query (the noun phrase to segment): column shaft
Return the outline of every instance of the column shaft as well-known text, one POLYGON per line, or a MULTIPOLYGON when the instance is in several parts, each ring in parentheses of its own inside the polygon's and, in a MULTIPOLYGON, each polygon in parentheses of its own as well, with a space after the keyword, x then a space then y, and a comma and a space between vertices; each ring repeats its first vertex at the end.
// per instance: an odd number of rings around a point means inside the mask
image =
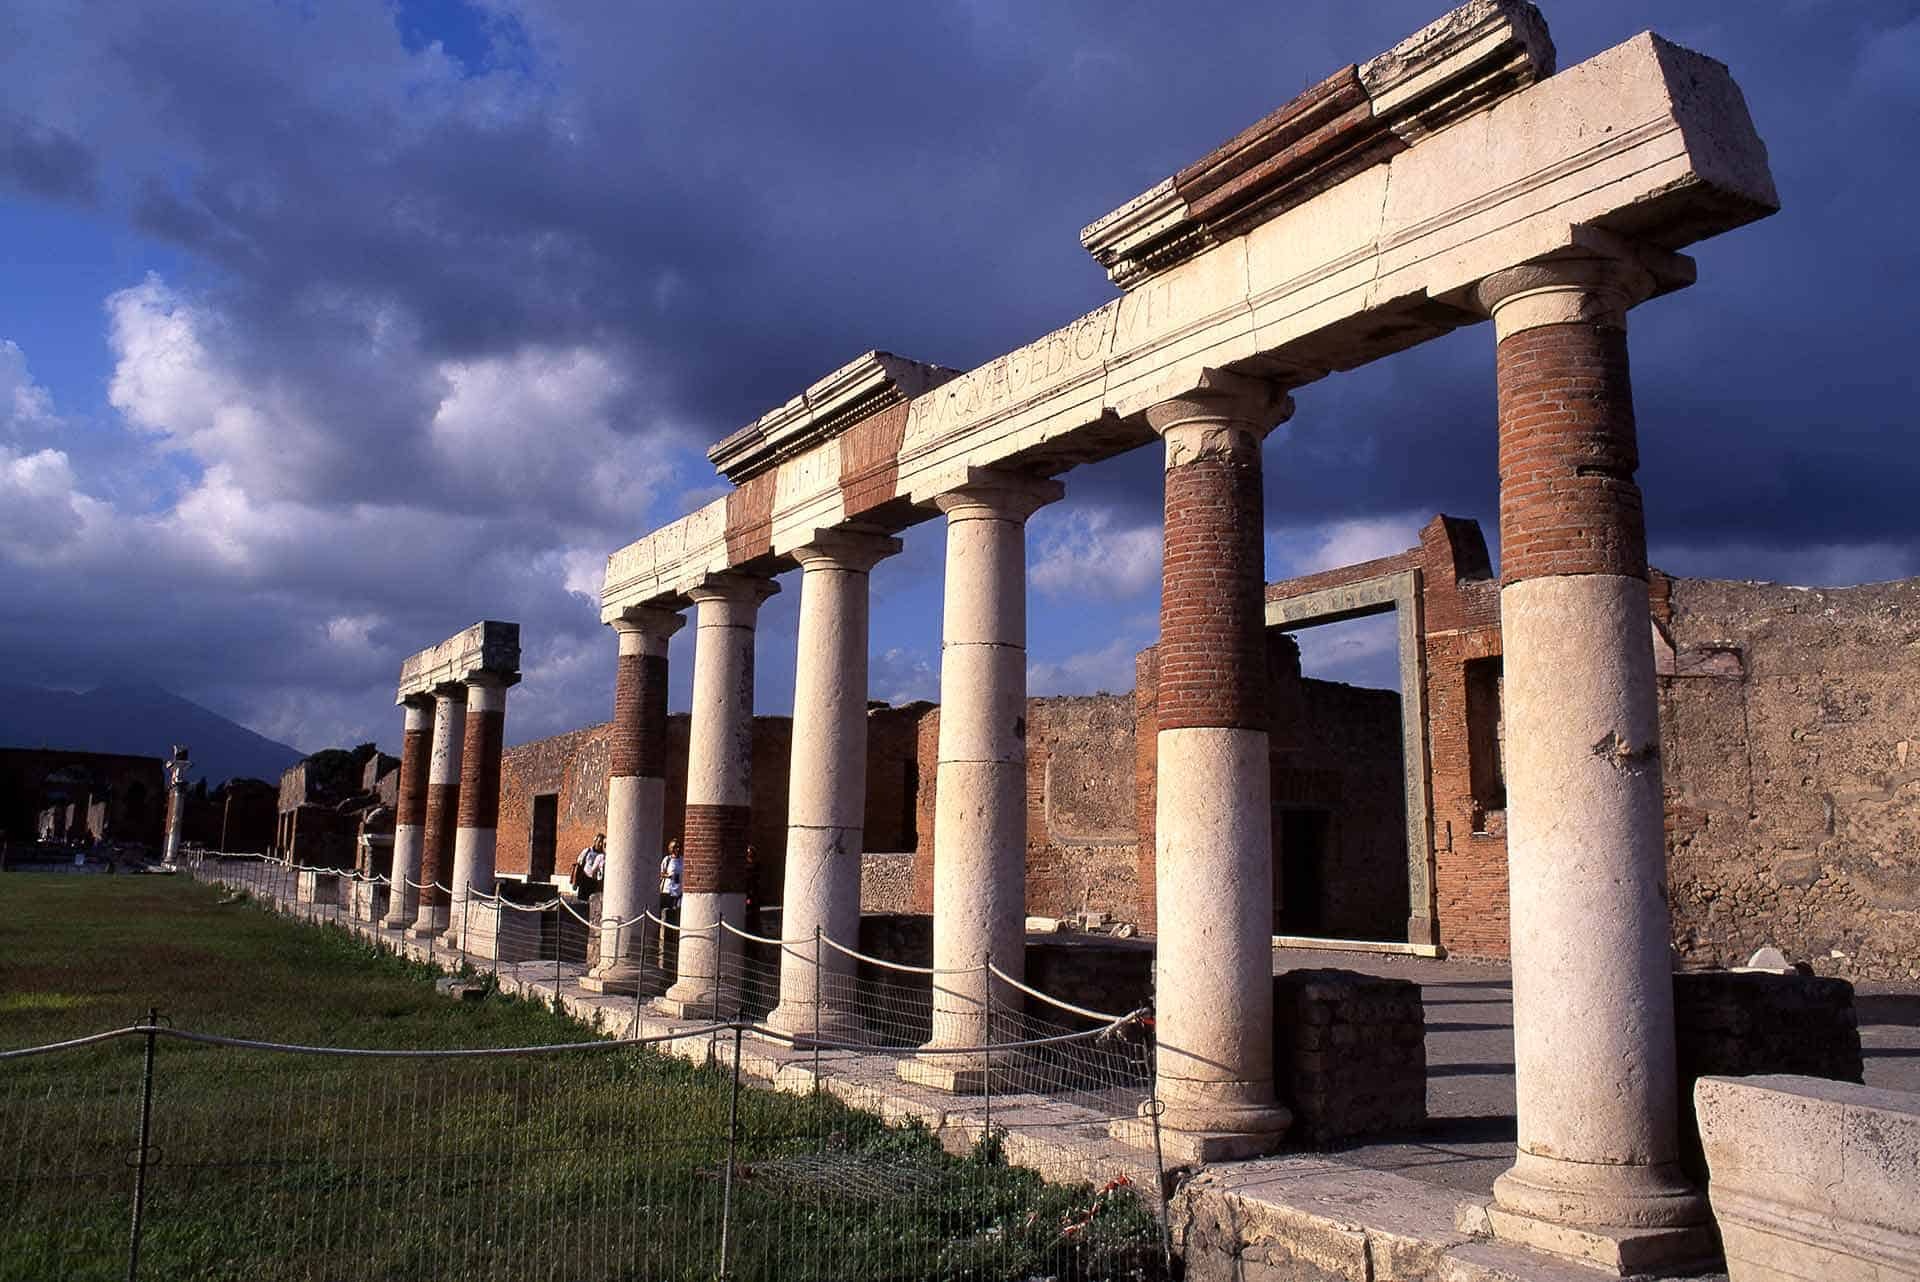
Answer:
POLYGON ((769 580, 728 572, 711 576, 706 585, 687 593, 696 605, 696 641, 683 850, 683 885, 677 981, 660 1000, 663 1008, 676 1015, 731 1014, 739 973, 739 939, 718 927, 723 920, 737 927, 744 924, 752 743, 754 630, 759 604, 778 587, 769 580))
POLYGON ((1180 1151, 1203 1160, 1251 1155, 1274 1147, 1292 1119, 1275 1100, 1273 1065, 1271 790, 1264 634, 1264 546, 1261 445, 1266 433, 1292 410, 1289 400, 1268 384, 1210 372, 1200 389, 1150 408, 1146 417, 1165 442, 1165 529, 1157 694, 1156 892, 1158 905, 1156 964, 1157 1072, 1166 1128, 1186 1134, 1180 1151))
MULTIPOLYGON (((869 603, 869 575, 872 565, 901 548, 898 539, 835 530, 796 552, 802 578, 780 936, 811 941, 816 934, 857 948, 860 922, 860 876, 866 788, 869 603)), ((767 1019, 775 1027, 806 1038, 817 1030, 827 1041, 860 1038, 864 1029, 852 1004, 852 960, 822 945, 817 959, 810 942, 784 947, 780 959, 780 1002, 767 1019)))
MULTIPOLYGON (((1645 544, 1624 313, 1647 289, 1633 272, 1592 259, 1503 272, 1481 286, 1496 323, 1501 485, 1502 613, 1507 770, 1518 1125, 1517 1164, 1496 1184, 1497 1231, 1507 1232, 1518 1217, 1600 1228, 1661 1229, 1683 1256, 1702 1231, 1706 1207, 1677 1170, 1675 1056, 1658 728, 1647 592, 1645 544)), ((1678 1259, 1641 1254, 1638 1265, 1678 1259)))
MULTIPOLYGON (((934 838, 934 966, 945 973, 934 976, 932 1035, 925 1050, 985 1044, 992 1038, 990 1010, 1013 1011, 1022 1005, 1018 991, 988 978, 980 967, 989 960, 1008 975, 1023 979, 1025 955, 1026 753, 1026 520, 1040 507, 1063 496, 1059 482, 982 470, 963 486, 936 500, 947 518, 945 589, 934 838)), ((941 1053, 902 1063, 902 1076, 951 1089, 972 1089, 985 1068, 983 1056, 941 1053)))
POLYGON ((466 687, 455 683, 435 690, 434 719, 428 773, 422 843, 419 909, 411 932, 418 938, 430 939, 445 932, 450 920, 449 892, 464 734, 466 687))
POLYGON ((391 866, 388 910, 382 924, 389 928, 402 929, 412 925, 418 913, 418 892, 408 883, 420 880, 434 709, 431 700, 415 696, 404 703, 404 723, 401 760, 397 790, 396 819, 391 866))
POLYGON ((641 608, 614 622, 618 646, 606 819, 607 853, 601 911, 600 963, 583 983, 597 992, 635 992, 654 932, 635 919, 658 908, 657 879, 664 825, 668 715, 668 649, 671 636, 683 626, 683 615, 668 611, 641 608))
POLYGON ((495 867, 506 693, 508 687, 498 678, 487 674, 468 678, 454 849, 451 916, 446 944, 463 948, 466 943, 463 933, 465 907, 472 898, 491 896, 495 888, 495 867))

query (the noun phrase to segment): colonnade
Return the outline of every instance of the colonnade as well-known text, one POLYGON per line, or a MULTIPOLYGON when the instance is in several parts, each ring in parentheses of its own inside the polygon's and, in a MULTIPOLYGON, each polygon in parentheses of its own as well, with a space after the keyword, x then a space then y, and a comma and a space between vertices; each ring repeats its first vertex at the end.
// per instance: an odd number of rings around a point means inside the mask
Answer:
POLYGON ((507 689, 519 680, 518 625, 484 621, 405 661, 397 698, 404 720, 388 910, 382 924, 425 940, 460 941, 468 902, 493 893, 507 689))
MULTIPOLYGON (((1496 323, 1511 876, 1519 1105, 1518 1161, 1500 1182, 1495 1217, 1693 1234, 1705 1207, 1678 1172, 1660 784, 1642 530, 1625 340, 1625 310, 1652 291, 1651 280, 1625 260, 1574 256, 1491 276, 1474 297, 1496 323)), ((1274 1089, 1271 932, 1274 898, 1263 617, 1263 438, 1294 411, 1284 385, 1211 370, 1143 411, 1165 452, 1165 521, 1158 698, 1156 1052, 1163 1127, 1185 1161, 1243 1156, 1275 1148, 1291 1122, 1274 1089)), ((1025 894, 1026 519, 1063 490, 1049 477, 981 468, 934 501, 947 521, 934 871, 934 965, 943 971, 992 963, 1014 979, 1023 975, 1025 894)), ((827 529, 796 552, 801 589, 782 936, 858 943, 870 570, 901 545, 870 529, 827 529)), ((697 620, 679 977, 662 1005, 687 1014, 726 1010, 733 937, 710 926, 741 918, 751 746, 754 627, 772 578, 733 568, 686 592, 697 620)), ((648 902, 663 825, 666 645, 681 616, 650 605, 621 615, 606 912, 630 917, 648 902)), ((843 958, 784 948, 773 1026, 800 1037, 859 1038, 843 958)), ((988 1041, 986 978, 938 976, 932 1041, 900 1069, 908 1079, 964 1090, 982 1065, 959 1049, 988 1041)), ((1002 985, 993 1001, 1017 1007, 1018 992, 1002 985)), ((631 973, 630 954, 605 964, 631 973)))

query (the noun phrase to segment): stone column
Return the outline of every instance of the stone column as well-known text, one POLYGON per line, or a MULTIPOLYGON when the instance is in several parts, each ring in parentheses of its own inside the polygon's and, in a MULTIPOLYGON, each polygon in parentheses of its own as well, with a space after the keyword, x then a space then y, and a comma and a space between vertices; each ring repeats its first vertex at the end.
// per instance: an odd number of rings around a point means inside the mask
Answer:
MULTIPOLYGON (((811 544, 794 551, 802 569, 785 862, 780 936, 811 941, 816 931, 849 947, 857 947, 860 921, 860 880, 867 770, 867 708, 870 569, 882 559, 901 550, 899 539, 852 531, 822 531, 811 544)), ((845 1000, 851 996, 852 960, 825 947, 815 959, 809 942, 781 950, 779 1003, 767 1018, 770 1026, 805 1038, 818 1031, 825 1040, 842 1041, 864 1037, 864 1028, 845 1000)))
POLYGON ((619 926, 657 907, 657 873, 663 847, 668 721, 668 649, 671 636, 684 625, 684 616, 672 611, 636 607, 611 624, 619 638, 606 817, 607 851, 602 899, 600 964, 581 983, 591 991, 631 994, 637 990, 652 933, 640 924, 619 926))
POLYGON ((404 701, 404 728, 397 790, 396 819, 390 877, 388 911, 381 924, 391 930, 411 927, 418 913, 419 897, 408 881, 420 881, 434 710, 431 698, 413 695, 404 701))
POLYGON ((476 896, 490 896, 495 888, 495 865, 503 741, 506 682, 492 673, 478 673, 467 678, 466 712, 460 770, 453 864, 451 913, 444 945, 458 948, 467 945, 462 933, 466 904, 476 896))
POLYGON ((1157 1068, 1165 1132, 1184 1161, 1245 1157, 1273 1149, 1292 1120, 1275 1099, 1272 984, 1273 865, 1264 606, 1264 542, 1261 446, 1266 435, 1292 413, 1291 401, 1273 384, 1208 370, 1192 393, 1156 404, 1145 415, 1165 447, 1164 543, 1157 696, 1156 893, 1157 897, 1156 1000, 1157 1068))
POLYGON ((422 843, 419 910, 410 932, 418 939, 432 940, 446 931, 450 918, 448 892, 440 887, 450 886, 463 743, 467 689, 463 683, 449 683, 434 690, 434 717, 428 773, 422 843))
POLYGON ((182 839, 188 790, 187 774, 191 764, 186 760, 186 748, 175 746, 165 769, 168 786, 168 796, 163 861, 168 867, 176 864, 182 839))
POLYGON ((754 629, 760 604, 779 587, 769 579, 728 571, 710 576, 704 585, 687 593, 696 606, 696 640, 683 849, 683 884, 678 980, 658 1002, 667 1013, 682 1016, 733 1015, 734 985, 739 973, 739 939, 715 927, 723 920, 737 927, 744 924, 753 718, 754 629))
MULTIPOLYGON (((982 469, 966 484, 936 499, 947 520, 942 666, 934 831, 934 966, 942 971, 978 967, 987 959, 1014 977, 1024 977, 1026 813, 1026 522, 1033 512, 1064 495, 1057 481, 982 469)), ((935 975, 930 1050, 988 1042, 988 983, 977 973, 935 975)), ((978 1089, 985 1066, 982 1057, 940 1054, 903 1061, 899 1073, 909 1080, 953 1090, 978 1089)), ((992 1000, 1001 1010, 1018 1009, 1019 993, 996 982, 992 1000)))
POLYGON ((1497 335, 1503 652, 1518 1128, 1517 1164, 1496 1182, 1495 1233, 1632 1272, 1685 1263, 1712 1249, 1705 1203, 1677 1169, 1675 1053, 1661 774, 1643 520, 1626 342, 1626 310, 1652 290, 1644 272, 1589 257, 1510 269, 1482 283, 1479 299, 1493 315, 1497 335))

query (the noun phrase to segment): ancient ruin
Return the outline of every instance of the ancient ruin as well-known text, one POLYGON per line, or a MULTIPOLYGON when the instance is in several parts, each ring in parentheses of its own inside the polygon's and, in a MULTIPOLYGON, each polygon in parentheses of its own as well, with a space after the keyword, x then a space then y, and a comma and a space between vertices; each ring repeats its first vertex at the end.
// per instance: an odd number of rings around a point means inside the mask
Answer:
MULTIPOLYGON (((1474 1223, 1433 1251, 1485 1234, 1622 1272, 1699 1266, 1716 1251, 1708 1200, 1682 1166, 1672 953, 1725 963, 1760 936, 1723 902, 1796 901, 1787 929, 1884 890, 1865 965, 1893 967, 1914 925, 1913 899, 1837 840, 1910 784, 1905 737, 1871 786, 1813 780, 1761 820, 1758 746, 1741 759, 1699 726, 1732 704, 1791 719, 1789 696, 1746 678, 1776 665, 1778 628, 1741 632, 1732 621, 1774 589, 1665 578, 1647 566, 1627 339, 1630 309, 1695 281, 1684 248, 1777 209, 1766 153, 1726 67, 1648 33, 1561 71, 1539 12, 1521 0, 1472 0, 1377 58, 1342 70, 1083 231, 1082 243, 1123 291, 1114 301, 970 372, 869 351, 712 447, 727 494, 611 554, 600 598, 615 674, 612 724, 501 753, 503 693, 518 678, 518 627, 485 622, 409 660, 388 923, 486 955, 499 926, 475 921, 505 868, 543 882, 602 824, 609 844, 592 991, 639 995, 656 936, 642 925, 666 839, 684 840, 684 899, 662 1014, 690 1018, 732 1008, 750 894, 779 907, 779 997, 765 1023, 790 1039, 859 1042, 860 1017, 843 1005, 866 894, 932 912, 933 1036, 896 1070, 911 1085, 965 1092, 990 1078, 988 1010, 1021 1006, 1029 911, 1118 915, 1153 934, 1156 1085, 1169 1161, 1213 1164, 1332 1133, 1282 1103, 1339 1095, 1314 1033, 1276 1037, 1275 936, 1337 934, 1410 953, 1511 956, 1517 1068, 1518 1148, 1474 1223), (1262 441, 1282 421, 1311 414, 1315 381, 1487 319, 1498 412, 1500 568, 1474 524, 1438 516, 1404 554, 1271 585, 1263 563, 1262 441), (1152 444, 1165 459, 1161 628, 1130 698, 1034 701, 1026 695, 1026 520, 1069 493, 1072 468, 1152 444), (939 707, 868 707, 868 577, 910 526, 943 516, 947 530, 939 707), (1398 618, 1399 699, 1303 677, 1291 631, 1391 610, 1398 618), (760 605, 797 569, 799 656, 791 721, 753 716, 754 645, 760 605), (1797 832, 1822 792, 1824 832, 1795 874, 1756 858, 1776 809, 1797 832), (693 614, 692 714, 668 716, 668 643, 693 614), (1344 829, 1337 861, 1350 881, 1303 888, 1335 859, 1320 815, 1346 804, 1369 817, 1344 829), (1302 727, 1338 724, 1351 762, 1314 760, 1302 727), (1077 814, 1051 800, 1056 770, 1093 799, 1077 814)), ((1358 1047, 1381 1126, 1412 1116, 1404 1044, 1419 1040, 1404 994, 1382 984, 1321 1001, 1327 1024, 1358 1047)), ((1190 1194, 1259 1204, 1258 1181, 1225 1173, 1190 1194)), ((1121 1118, 1115 1137, 1150 1144, 1155 1130, 1121 1118)))

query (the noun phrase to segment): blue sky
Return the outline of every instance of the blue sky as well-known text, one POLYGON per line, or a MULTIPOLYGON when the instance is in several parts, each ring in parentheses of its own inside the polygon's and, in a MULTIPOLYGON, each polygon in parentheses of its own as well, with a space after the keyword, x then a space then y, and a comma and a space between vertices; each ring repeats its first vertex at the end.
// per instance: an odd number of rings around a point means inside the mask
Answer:
MULTIPOLYGON (((1112 296, 1076 231, 1340 65, 1375 54, 1441 12, 1437 2, 1151 5, 1110 0, 823 5, 206 0, 107 6, 17 1, 0 9, 0 646, 11 681, 69 688, 150 679, 300 748, 398 735, 391 689, 400 658, 482 616, 522 622, 527 679, 510 701, 509 739, 522 740, 606 717, 614 646, 591 600, 605 553, 718 493, 703 447, 873 346, 964 369, 1023 343, 1112 296)), ((1729 63, 1768 145, 1784 208, 1775 218, 1696 248, 1701 283, 1635 311, 1632 349, 1653 560, 1675 572, 1841 584, 1920 573, 1913 518, 1916 297, 1912 140, 1920 127, 1920 2, 1644 3, 1545 4, 1564 68, 1649 27, 1729 63)), ((1297 393, 1296 418, 1266 446, 1270 578, 1399 550, 1436 510, 1494 522, 1492 336, 1484 325, 1297 393)), ((1133 654, 1156 633, 1160 470, 1149 449, 1065 475, 1068 497, 1031 524, 1031 684, 1037 693, 1129 688, 1133 654)), ((937 694, 941 533, 930 521, 874 573, 873 694, 896 699, 937 694)), ((1379 623, 1308 635, 1308 670, 1337 679, 1391 681, 1390 629, 1379 623)), ((790 707, 797 583, 765 609, 757 692, 762 712, 790 707)), ((692 629, 672 652, 684 706, 692 629)))

